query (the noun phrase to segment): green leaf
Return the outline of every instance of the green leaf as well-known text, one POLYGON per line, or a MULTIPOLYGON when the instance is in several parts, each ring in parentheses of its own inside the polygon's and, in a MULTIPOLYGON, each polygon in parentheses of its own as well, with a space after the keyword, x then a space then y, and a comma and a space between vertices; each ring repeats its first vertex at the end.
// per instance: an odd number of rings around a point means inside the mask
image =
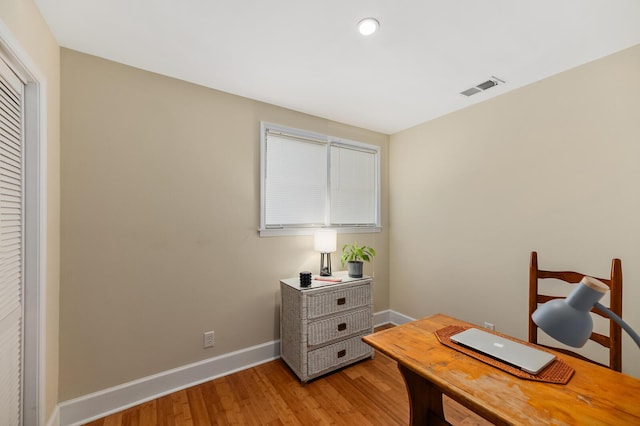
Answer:
POLYGON ((372 258, 376 255, 375 249, 365 246, 359 246, 357 242, 352 243, 354 244, 344 244, 342 248, 343 252, 341 256, 341 263, 344 268, 344 263, 355 261, 363 261, 370 262, 372 258))

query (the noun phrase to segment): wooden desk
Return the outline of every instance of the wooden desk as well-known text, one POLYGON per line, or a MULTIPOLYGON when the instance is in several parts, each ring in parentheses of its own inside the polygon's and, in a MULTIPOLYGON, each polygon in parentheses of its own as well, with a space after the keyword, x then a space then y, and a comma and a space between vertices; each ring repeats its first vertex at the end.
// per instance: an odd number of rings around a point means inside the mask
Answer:
POLYGON ((551 384, 521 379, 456 351, 440 343, 434 334, 436 330, 449 325, 472 325, 443 315, 436 315, 382 331, 363 337, 364 341, 396 361, 406 383, 409 396, 411 425, 449 424, 443 419, 442 394, 446 395, 497 425, 640 425, 640 380, 560 353, 555 354, 576 370, 567 385, 551 384))

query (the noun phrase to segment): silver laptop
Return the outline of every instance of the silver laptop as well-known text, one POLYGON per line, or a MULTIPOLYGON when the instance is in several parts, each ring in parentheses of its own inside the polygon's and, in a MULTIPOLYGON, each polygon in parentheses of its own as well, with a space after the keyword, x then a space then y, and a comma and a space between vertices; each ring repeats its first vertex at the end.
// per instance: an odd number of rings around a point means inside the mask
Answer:
POLYGON ((531 347, 481 330, 476 328, 471 328, 451 336, 450 339, 454 342, 494 358, 521 369, 531 374, 537 374, 548 365, 556 358, 553 354, 540 350, 531 347))

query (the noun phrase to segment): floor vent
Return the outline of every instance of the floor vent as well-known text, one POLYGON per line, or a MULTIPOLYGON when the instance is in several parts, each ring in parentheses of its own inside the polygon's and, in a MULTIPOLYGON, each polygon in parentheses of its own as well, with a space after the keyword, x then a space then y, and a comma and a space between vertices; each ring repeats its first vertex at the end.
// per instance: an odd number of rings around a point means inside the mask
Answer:
POLYGON ((493 75, 490 79, 477 85, 473 87, 460 92, 463 95, 468 97, 486 90, 496 86, 499 84, 504 84, 504 81, 494 76, 493 75))

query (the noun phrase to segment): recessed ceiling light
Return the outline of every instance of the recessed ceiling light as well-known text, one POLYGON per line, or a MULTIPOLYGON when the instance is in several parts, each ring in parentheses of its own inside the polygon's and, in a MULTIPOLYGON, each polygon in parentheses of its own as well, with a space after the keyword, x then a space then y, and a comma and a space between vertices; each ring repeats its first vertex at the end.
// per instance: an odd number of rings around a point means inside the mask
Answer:
POLYGON ((379 21, 374 18, 365 18, 358 23, 358 29, 361 34, 367 36, 373 34, 379 27, 379 21))

